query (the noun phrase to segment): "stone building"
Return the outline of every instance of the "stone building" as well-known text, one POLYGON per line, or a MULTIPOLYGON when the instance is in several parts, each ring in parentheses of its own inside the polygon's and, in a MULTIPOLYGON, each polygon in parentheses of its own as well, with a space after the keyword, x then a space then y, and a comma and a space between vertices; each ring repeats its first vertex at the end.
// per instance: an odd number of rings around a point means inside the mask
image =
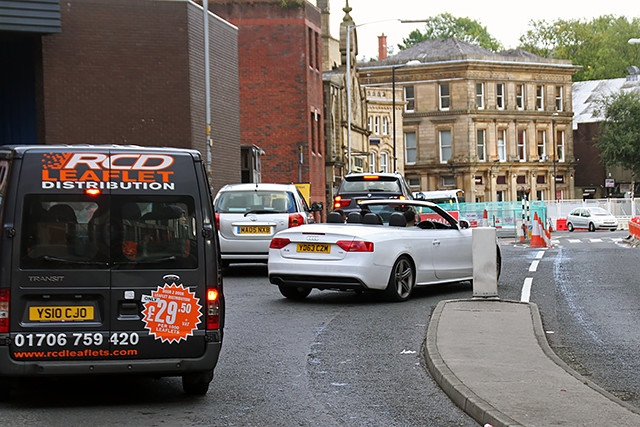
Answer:
POLYGON ((368 156, 366 171, 373 172, 396 172, 403 174, 404 170, 405 156, 402 127, 402 114, 405 104, 402 92, 399 88, 385 87, 365 87, 366 102, 367 100, 368 129, 370 133, 368 156), (395 97, 393 92, 395 89, 395 97))
POLYGON ((575 163, 572 140, 572 76, 578 68, 567 61, 542 58, 520 50, 509 51, 498 54, 455 39, 438 39, 424 41, 395 55, 378 61, 359 64, 357 71, 360 81, 367 92, 392 86, 392 72, 396 87, 401 88, 403 110, 402 127, 402 156, 405 176, 415 191, 423 191, 461 188, 468 202, 511 201, 519 200, 526 195, 533 200, 574 199, 573 183, 575 163))
POLYGON ((343 8, 344 16, 340 25, 339 39, 334 39, 329 33, 329 0, 318 0, 317 2, 322 14, 323 42, 323 80, 324 102, 325 162, 326 194, 327 206, 331 206, 332 198, 344 176, 350 171, 362 171, 369 170, 369 131, 367 123, 367 105, 366 94, 360 84, 356 66, 356 60, 358 53, 357 28, 350 14, 351 9, 348 4, 343 8), (350 49, 350 69, 347 71, 347 53, 350 49), (347 37, 348 30, 350 35, 348 44, 347 37))

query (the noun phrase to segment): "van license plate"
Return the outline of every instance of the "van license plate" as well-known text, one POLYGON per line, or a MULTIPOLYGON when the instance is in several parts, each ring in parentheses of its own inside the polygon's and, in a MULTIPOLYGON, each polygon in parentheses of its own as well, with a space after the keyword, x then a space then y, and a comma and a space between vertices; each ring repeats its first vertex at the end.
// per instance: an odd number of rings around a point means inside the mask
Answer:
POLYGON ((297 252, 310 253, 330 253, 330 244, 302 244, 302 243, 297 245, 297 252))
POLYGON ((90 321, 94 320, 94 306, 33 306, 29 308, 29 321, 90 321))
POLYGON ((271 233, 271 227, 269 226, 239 226, 239 234, 260 234, 270 235, 271 233))

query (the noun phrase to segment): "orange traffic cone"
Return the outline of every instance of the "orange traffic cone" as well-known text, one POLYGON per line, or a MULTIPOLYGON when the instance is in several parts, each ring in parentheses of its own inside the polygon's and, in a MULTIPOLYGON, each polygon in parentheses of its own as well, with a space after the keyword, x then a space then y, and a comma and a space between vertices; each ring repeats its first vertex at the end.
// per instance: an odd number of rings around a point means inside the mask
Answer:
POLYGON ((545 242, 541 236, 541 224, 537 212, 534 215, 534 220, 532 226, 532 235, 530 243, 530 247, 535 248, 539 248, 546 247, 545 242))

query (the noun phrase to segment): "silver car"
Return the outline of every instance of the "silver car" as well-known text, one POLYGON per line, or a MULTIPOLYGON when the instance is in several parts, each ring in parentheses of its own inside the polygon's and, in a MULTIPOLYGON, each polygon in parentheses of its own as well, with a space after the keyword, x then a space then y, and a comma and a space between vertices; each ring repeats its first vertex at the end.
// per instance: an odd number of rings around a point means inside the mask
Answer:
MULTIPOLYGON (((226 185, 217 194, 214 200, 214 204, 219 233, 222 263, 225 267, 232 263, 250 262, 267 263, 270 241, 274 234, 282 230, 308 223, 313 222, 312 210, 301 193, 294 184, 247 183, 226 185)), ((314 203, 314 210, 320 210, 323 208, 314 203)))
POLYGON ((572 210, 567 217, 567 229, 571 232, 577 229, 587 229, 592 232, 598 229, 608 229, 614 232, 618 227, 618 220, 608 211, 599 207, 580 207, 572 210))

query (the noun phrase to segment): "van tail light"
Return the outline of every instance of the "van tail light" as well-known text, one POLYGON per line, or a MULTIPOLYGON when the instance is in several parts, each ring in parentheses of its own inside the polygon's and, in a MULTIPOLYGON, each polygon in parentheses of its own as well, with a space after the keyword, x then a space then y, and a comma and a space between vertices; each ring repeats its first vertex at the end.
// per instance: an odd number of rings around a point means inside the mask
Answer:
POLYGON ((220 329, 220 305, 219 292, 217 288, 213 287, 214 288, 207 288, 206 299, 206 330, 216 330, 220 329))
POLYGON ((9 333, 9 310, 10 294, 9 289, 0 289, 0 333, 9 333))
POLYGON ((285 247, 290 243, 290 239, 286 238, 280 238, 276 237, 271 240, 269 248, 272 249, 281 249, 285 247))
POLYGON ((373 242, 362 241, 358 240, 341 240, 336 242, 339 247, 348 252, 374 252, 374 246, 373 242))
POLYGON ((289 216, 289 228, 294 227, 301 225, 305 223, 305 219, 303 215, 299 213, 290 213, 289 216))
POLYGON ((344 199, 340 196, 335 196, 333 205, 334 209, 344 208, 349 206, 351 202, 351 199, 344 199))

